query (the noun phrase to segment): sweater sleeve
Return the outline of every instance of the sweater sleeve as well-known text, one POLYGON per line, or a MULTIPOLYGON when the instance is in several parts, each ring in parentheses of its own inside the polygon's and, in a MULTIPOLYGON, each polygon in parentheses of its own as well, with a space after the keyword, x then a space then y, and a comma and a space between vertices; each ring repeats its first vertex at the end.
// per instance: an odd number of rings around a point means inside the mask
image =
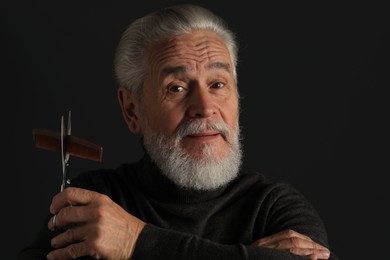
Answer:
MULTIPOLYGON (((286 229, 292 229, 300 233, 307 235, 320 244, 328 246, 325 228, 320 218, 311 205, 301 193, 286 185, 266 185, 265 192, 263 187, 257 187, 245 194, 253 201, 244 208, 253 208, 247 211, 241 210, 233 212, 252 216, 241 223, 243 229, 251 230, 252 241, 242 242, 221 243, 186 231, 178 231, 171 228, 159 226, 155 224, 147 224, 138 238, 132 260, 160 259, 179 260, 183 259, 222 260, 249 260, 253 259, 274 260, 278 259, 282 260, 307 259, 281 250, 251 246, 250 243, 262 237, 271 235, 286 229)), ((18 259, 46 259, 46 255, 51 251, 50 240, 55 234, 47 229, 45 224, 37 240, 21 252, 18 259)), ((80 183, 80 187, 93 189, 93 186, 80 183)), ((106 188, 98 190, 109 194, 112 189, 106 188)), ((331 254, 330 260, 338 260, 336 256, 331 254)), ((230 226, 232 222, 227 222, 226 229, 230 226)), ((95 176, 94 180, 101 180, 95 176)), ((87 257, 78 259, 90 259, 87 257)))
MULTIPOLYGON (((155 260, 164 259, 172 259, 179 260, 184 259, 189 260, 193 259, 196 260, 201 259, 206 260, 210 259, 215 260, 241 260, 239 259, 248 260, 254 259, 267 260, 303 260, 308 258, 300 257, 281 250, 270 249, 261 247, 257 247, 240 244, 230 245, 217 243, 210 240, 193 235, 170 230, 157 227, 148 223, 141 233, 137 241, 136 247, 133 255, 132 260, 146 260, 151 259, 155 260)), ((18 260, 40 260, 46 259, 46 256, 52 249, 48 241, 53 236, 52 232, 42 229, 40 238, 31 245, 23 249, 18 255, 18 260)), ((339 260, 336 256, 332 254, 328 260, 339 260)), ((81 257, 80 259, 91 259, 88 257, 81 257)))
MULTIPOLYGON (((139 236, 133 256, 135 260, 142 259, 216 259, 261 259, 265 260, 276 259, 286 260, 293 259, 308 259, 279 249, 271 249, 263 247, 257 247, 242 243, 223 244, 197 235, 160 227, 151 224, 147 224, 139 236)), ((325 226, 320 217, 310 202, 306 199, 304 195, 292 187, 284 183, 278 183, 278 184, 267 186, 267 192, 261 193, 263 196, 257 195, 253 193, 249 194, 253 198, 259 198, 259 202, 254 202, 254 205, 261 205, 258 209, 257 218, 253 227, 253 242, 258 239, 277 233, 284 230, 291 229, 308 236, 318 243, 329 248, 325 226)), ((338 260, 337 256, 331 253, 329 260, 338 260)), ((239 214, 246 214, 242 212, 239 214)))
MULTIPOLYGON (((228 259, 237 260, 243 259, 248 260, 254 259, 267 260, 302 260, 306 258, 289 253, 285 251, 260 247, 250 246, 242 244, 238 244, 230 245, 217 243, 197 236, 170 230, 157 227, 148 223, 139 236, 133 256, 132 260, 146 260, 151 259, 155 260, 164 259, 184 259, 189 260, 194 259, 230 260, 228 259)), ((329 259, 334 260, 339 259, 332 254, 329 259)))

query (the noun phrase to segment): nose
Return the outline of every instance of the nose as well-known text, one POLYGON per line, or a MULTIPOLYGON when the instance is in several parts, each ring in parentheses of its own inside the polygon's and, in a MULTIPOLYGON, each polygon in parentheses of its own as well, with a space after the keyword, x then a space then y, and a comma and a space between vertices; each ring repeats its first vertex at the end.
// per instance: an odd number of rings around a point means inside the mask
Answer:
POLYGON ((207 118, 213 116, 216 112, 216 106, 215 101, 212 94, 207 87, 196 86, 192 91, 190 95, 189 100, 188 115, 193 118, 207 118))

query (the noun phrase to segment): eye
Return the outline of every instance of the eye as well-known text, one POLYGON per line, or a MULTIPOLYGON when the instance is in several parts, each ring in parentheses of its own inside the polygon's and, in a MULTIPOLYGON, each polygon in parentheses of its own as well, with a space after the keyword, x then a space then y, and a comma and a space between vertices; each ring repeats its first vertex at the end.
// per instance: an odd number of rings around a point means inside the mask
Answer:
POLYGON ((224 87, 226 85, 224 83, 220 82, 216 82, 210 87, 214 88, 219 89, 224 87))
POLYGON ((185 90, 183 86, 177 85, 172 85, 174 86, 170 86, 168 90, 168 91, 172 93, 176 93, 181 92, 185 90))

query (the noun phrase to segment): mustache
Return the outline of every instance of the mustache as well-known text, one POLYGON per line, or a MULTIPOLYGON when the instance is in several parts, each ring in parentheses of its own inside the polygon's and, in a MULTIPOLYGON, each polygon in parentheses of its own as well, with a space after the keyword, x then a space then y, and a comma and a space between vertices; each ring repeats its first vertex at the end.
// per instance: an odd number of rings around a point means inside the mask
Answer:
POLYGON ((207 130, 212 130, 220 132, 223 138, 226 140, 230 133, 229 129, 225 123, 221 121, 212 122, 210 121, 206 121, 202 119, 191 119, 186 121, 179 125, 176 132, 176 139, 179 140, 183 139, 185 136, 190 135, 196 134, 207 130))

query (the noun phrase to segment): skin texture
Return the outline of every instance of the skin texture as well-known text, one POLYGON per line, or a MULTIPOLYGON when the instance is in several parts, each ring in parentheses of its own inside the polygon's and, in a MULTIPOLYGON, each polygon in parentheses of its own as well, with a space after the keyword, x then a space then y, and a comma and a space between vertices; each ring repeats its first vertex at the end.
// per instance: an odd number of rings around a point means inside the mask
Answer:
MULTIPOLYGON (((181 35, 150 46, 148 59, 149 65, 144 83, 142 96, 141 100, 137 100, 130 91, 122 87, 118 89, 118 98, 126 122, 130 131, 134 133, 142 133, 143 120, 147 120, 152 129, 167 136, 174 136, 178 126, 187 120, 195 118, 205 120, 212 120, 223 121, 232 130, 236 128, 238 119, 238 94, 232 71, 232 64, 227 48, 223 43, 214 33, 207 31, 196 31, 190 34, 181 35)), ((115 259, 130 259, 135 247, 136 241, 143 228, 145 223, 127 212, 106 196, 95 192, 82 189, 69 187, 54 197, 50 208, 50 212, 57 215, 57 228, 61 228, 71 224, 70 228, 52 239, 52 246, 56 248, 48 255, 48 259, 73 259, 77 257, 88 255, 94 258, 115 259)), ((294 254, 307 256, 313 259, 328 259, 329 251, 309 238, 291 230, 287 230, 255 241, 252 246, 260 246, 289 251, 294 254)), ((183 149, 191 156, 195 158, 202 158, 203 154, 199 152, 201 146, 206 143, 213 146, 216 158, 223 157, 226 153, 229 141, 216 131, 207 130, 194 135, 184 137, 181 142, 183 149)), ((52 219, 48 223, 48 228, 54 230, 52 219)))
MULTIPOLYGON (((226 46, 211 32, 198 31, 191 34, 179 36, 150 46, 149 51, 149 69, 144 84, 142 101, 135 100, 129 91, 123 88, 119 89, 119 100, 122 106, 124 116, 130 130, 135 133, 142 132, 142 120, 148 120, 150 127, 155 131, 171 137, 176 133, 177 127, 188 119, 199 118, 205 120, 224 121, 230 129, 235 129, 238 118, 238 95, 232 71, 232 63, 226 46)), ((191 156, 200 157, 204 154, 197 153, 199 146, 203 143, 213 144, 217 151, 216 158, 224 156, 228 148, 226 140, 217 131, 206 131, 196 135, 185 137, 182 142, 182 146, 191 156)))
MULTIPOLYGON (((88 255, 98 259, 129 259, 134 249, 135 243, 137 238, 145 224, 145 223, 128 213, 106 196, 99 193, 78 188, 69 187, 62 192, 57 194, 53 199, 50 208, 50 212, 57 215, 57 228, 62 228, 72 224, 66 231, 53 238, 51 242, 52 246, 58 249, 51 252, 47 257, 49 259, 73 259, 82 256, 88 255)), ((52 220, 48 224, 49 230, 55 230, 52 220)))
POLYGON ((313 260, 322 259, 328 259, 330 255, 330 251, 326 248, 316 243, 308 237, 292 230, 285 230, 273 235, 256 240, 252 245, 255 246, 260 246, 270 248, 285 250, 289 252, 294 254, 308 257, 313 260))

